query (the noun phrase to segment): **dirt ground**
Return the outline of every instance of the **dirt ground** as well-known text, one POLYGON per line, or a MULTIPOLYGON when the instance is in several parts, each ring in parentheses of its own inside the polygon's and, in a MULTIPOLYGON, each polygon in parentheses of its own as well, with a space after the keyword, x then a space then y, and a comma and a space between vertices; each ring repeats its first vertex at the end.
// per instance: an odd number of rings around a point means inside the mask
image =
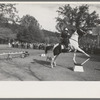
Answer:
MULTIPOLYGON (((9 52, 15 52, 24 51, 28 51, 30 55, 28 57, 24 58, 16 57, 11 60, 6 60, 4 56, 0 56, 0 81, 100 81, 100 56, 98 55, 91 55, 91 56, 90 60, 83 65, 84 71, 85 72, 74 72, 72 69, 74 68, 73 59, 72 61, 73 53, 63 53, 58 56, 57 61, 57 66, 52 69, 49 61, 47 62, 45 57, 42 57, 39 55, 45 52, 43 50, 25 49, 10 48, 5 46, 0 46, 0 53, 9 52)), ((77 53, 77 62, 81 63, 87 59, 83 54, 77 53)), ((49 54, 51 55, 51 51, 49 54)))

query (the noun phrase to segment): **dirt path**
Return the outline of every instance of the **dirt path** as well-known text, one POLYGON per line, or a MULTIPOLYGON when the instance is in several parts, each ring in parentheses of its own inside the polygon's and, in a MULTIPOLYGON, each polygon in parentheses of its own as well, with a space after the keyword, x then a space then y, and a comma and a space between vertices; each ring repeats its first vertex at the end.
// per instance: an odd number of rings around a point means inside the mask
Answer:
POLYGON ((3 80, 6 81, 30 81, 35 80, 33 81, 38 81, 38 80, 34 75, 34 74, 29 71, 28 68, 28 64, 24 66, 23 64, 18 64, 13 61, 2 61, 4 62, 0 62, 1 63, 0 67, 1 65, 0 70, 0 75, 1 73, 0 78, 0 80, 3 81, 3 80))

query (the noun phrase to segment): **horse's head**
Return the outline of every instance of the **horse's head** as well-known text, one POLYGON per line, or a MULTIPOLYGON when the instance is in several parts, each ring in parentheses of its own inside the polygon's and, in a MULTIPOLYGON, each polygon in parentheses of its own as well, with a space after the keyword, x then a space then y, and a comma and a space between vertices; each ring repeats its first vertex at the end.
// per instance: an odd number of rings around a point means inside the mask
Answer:
POLYGON ((83 35, 87 34, 86 30, 81 29, 77 29, 77 32, 79 36, 80 37, 85 36, 83 35))

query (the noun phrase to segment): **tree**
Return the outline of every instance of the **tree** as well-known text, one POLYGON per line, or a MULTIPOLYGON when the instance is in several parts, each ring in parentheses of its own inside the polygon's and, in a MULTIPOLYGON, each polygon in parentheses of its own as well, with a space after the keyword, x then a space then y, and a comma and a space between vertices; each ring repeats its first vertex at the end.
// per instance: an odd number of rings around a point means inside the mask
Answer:
POLYGON ((6 26, 9 22, 10 23, 14 24, 20 20, 18 19, 20 19, 18 15, 17 16, 18 10, 17 12, 15 5, 17 4, 9 4, 1 3, 0 6, 0 24, 6 24, 6 26))
POLYGON ((38 22, 33 16, 27 15, 25 16, 23 16, 20 21, 20 27, 18 33, 17 38, 19 41, 30 42, 42 42, 43 40, 43 36, 44 38, 42 30, 41 31, 40 26, 38 22))
POLYGON ((18 26, 17 23, 18 23, 20 18, 19 17, 17 14, 18 12, 15 6, 17 5, 15 4, 10 3, 12 4, 9 3, 7 4, 8 3, 0 3, 0 38, 1 38, 5 41, 6 39, 6 42, 10 41, 11 39, 15 39, 16 38, 16 34, 12 34, 15 33, 16 30, 18 26))
POLYGON ((12 30, 8 28, 0 28, 0 43, 3 42, 1 43, 6 43, 10 41, 11 40, 16 38, 16 34, 13 34, 12 30))
POLYGON ((98 20, 99 16, 96 12, 96 11, 91 12, 93 13, 89 13, 89 6, 87 5, 82 5, 78 7, 72 8, 69 4, 61 7, 58 7, 60 8, 56 11, 58 12, 58 17, 56 19, 57 23, 56 27, 59 32, 62 32, 62 29, 63 31, 66 26, 68 29, 74 29, 72 28, 76 29, 82 27, 85 29, 88 28, 94 27, 96 24, 96 20, 98 20))

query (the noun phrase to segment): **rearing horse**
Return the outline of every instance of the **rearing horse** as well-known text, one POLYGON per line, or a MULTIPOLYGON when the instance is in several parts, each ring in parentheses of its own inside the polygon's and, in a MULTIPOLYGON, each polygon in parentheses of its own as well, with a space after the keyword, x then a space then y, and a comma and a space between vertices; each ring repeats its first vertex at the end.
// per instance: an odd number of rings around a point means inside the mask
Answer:
MULTIPOLYGON (((76 56, 76 52, 79 51, 84 54, 88 57, 91 57, 86 53, 79 47, 79 42, 78 44, 79 37, 81 34, 77 32, 78 30, 74 32, 69 40, 70 44, 69 45, 71 49, 74 49, 74 55, 73 59, 74 63, 76 63, 76 59, 75 61, 76 56)), ((85 31, 81 30, 82 33, 83 31, 82 37, 84 33, 85 34, 87 34, 83 32, 85 31)))
MULTIPOLYGON (((75 61, 76 56, 76 52, 79 51, 84 54, 88 57, 91 57, 86 53, 79 47, 79 42, 78 44, 80 35, 82 38, 83 35, 87 35, 85 34, 87 33, 82 30, 76 30, 71 36, 69 39, 69 45, 67 46, 71 49, 66 49, 65 51, 67 52, 73 50, 74 50, 74 54, 73 59, 74 63, 76 63, 76 59, 75 61)), ((52 69, 55 65, 56 67, 56 60, 59 54, 62 53, 63 53, 62 46, 59 42, 58 44, 55 44, 52 50, 53 51, 53 55, 54 55, 51 62, 51 67, 52 69)), ((46 53, 45 51, 46 55, 48 50, 50 49, 46 50, 48 49, 45 49, 46 53)))

